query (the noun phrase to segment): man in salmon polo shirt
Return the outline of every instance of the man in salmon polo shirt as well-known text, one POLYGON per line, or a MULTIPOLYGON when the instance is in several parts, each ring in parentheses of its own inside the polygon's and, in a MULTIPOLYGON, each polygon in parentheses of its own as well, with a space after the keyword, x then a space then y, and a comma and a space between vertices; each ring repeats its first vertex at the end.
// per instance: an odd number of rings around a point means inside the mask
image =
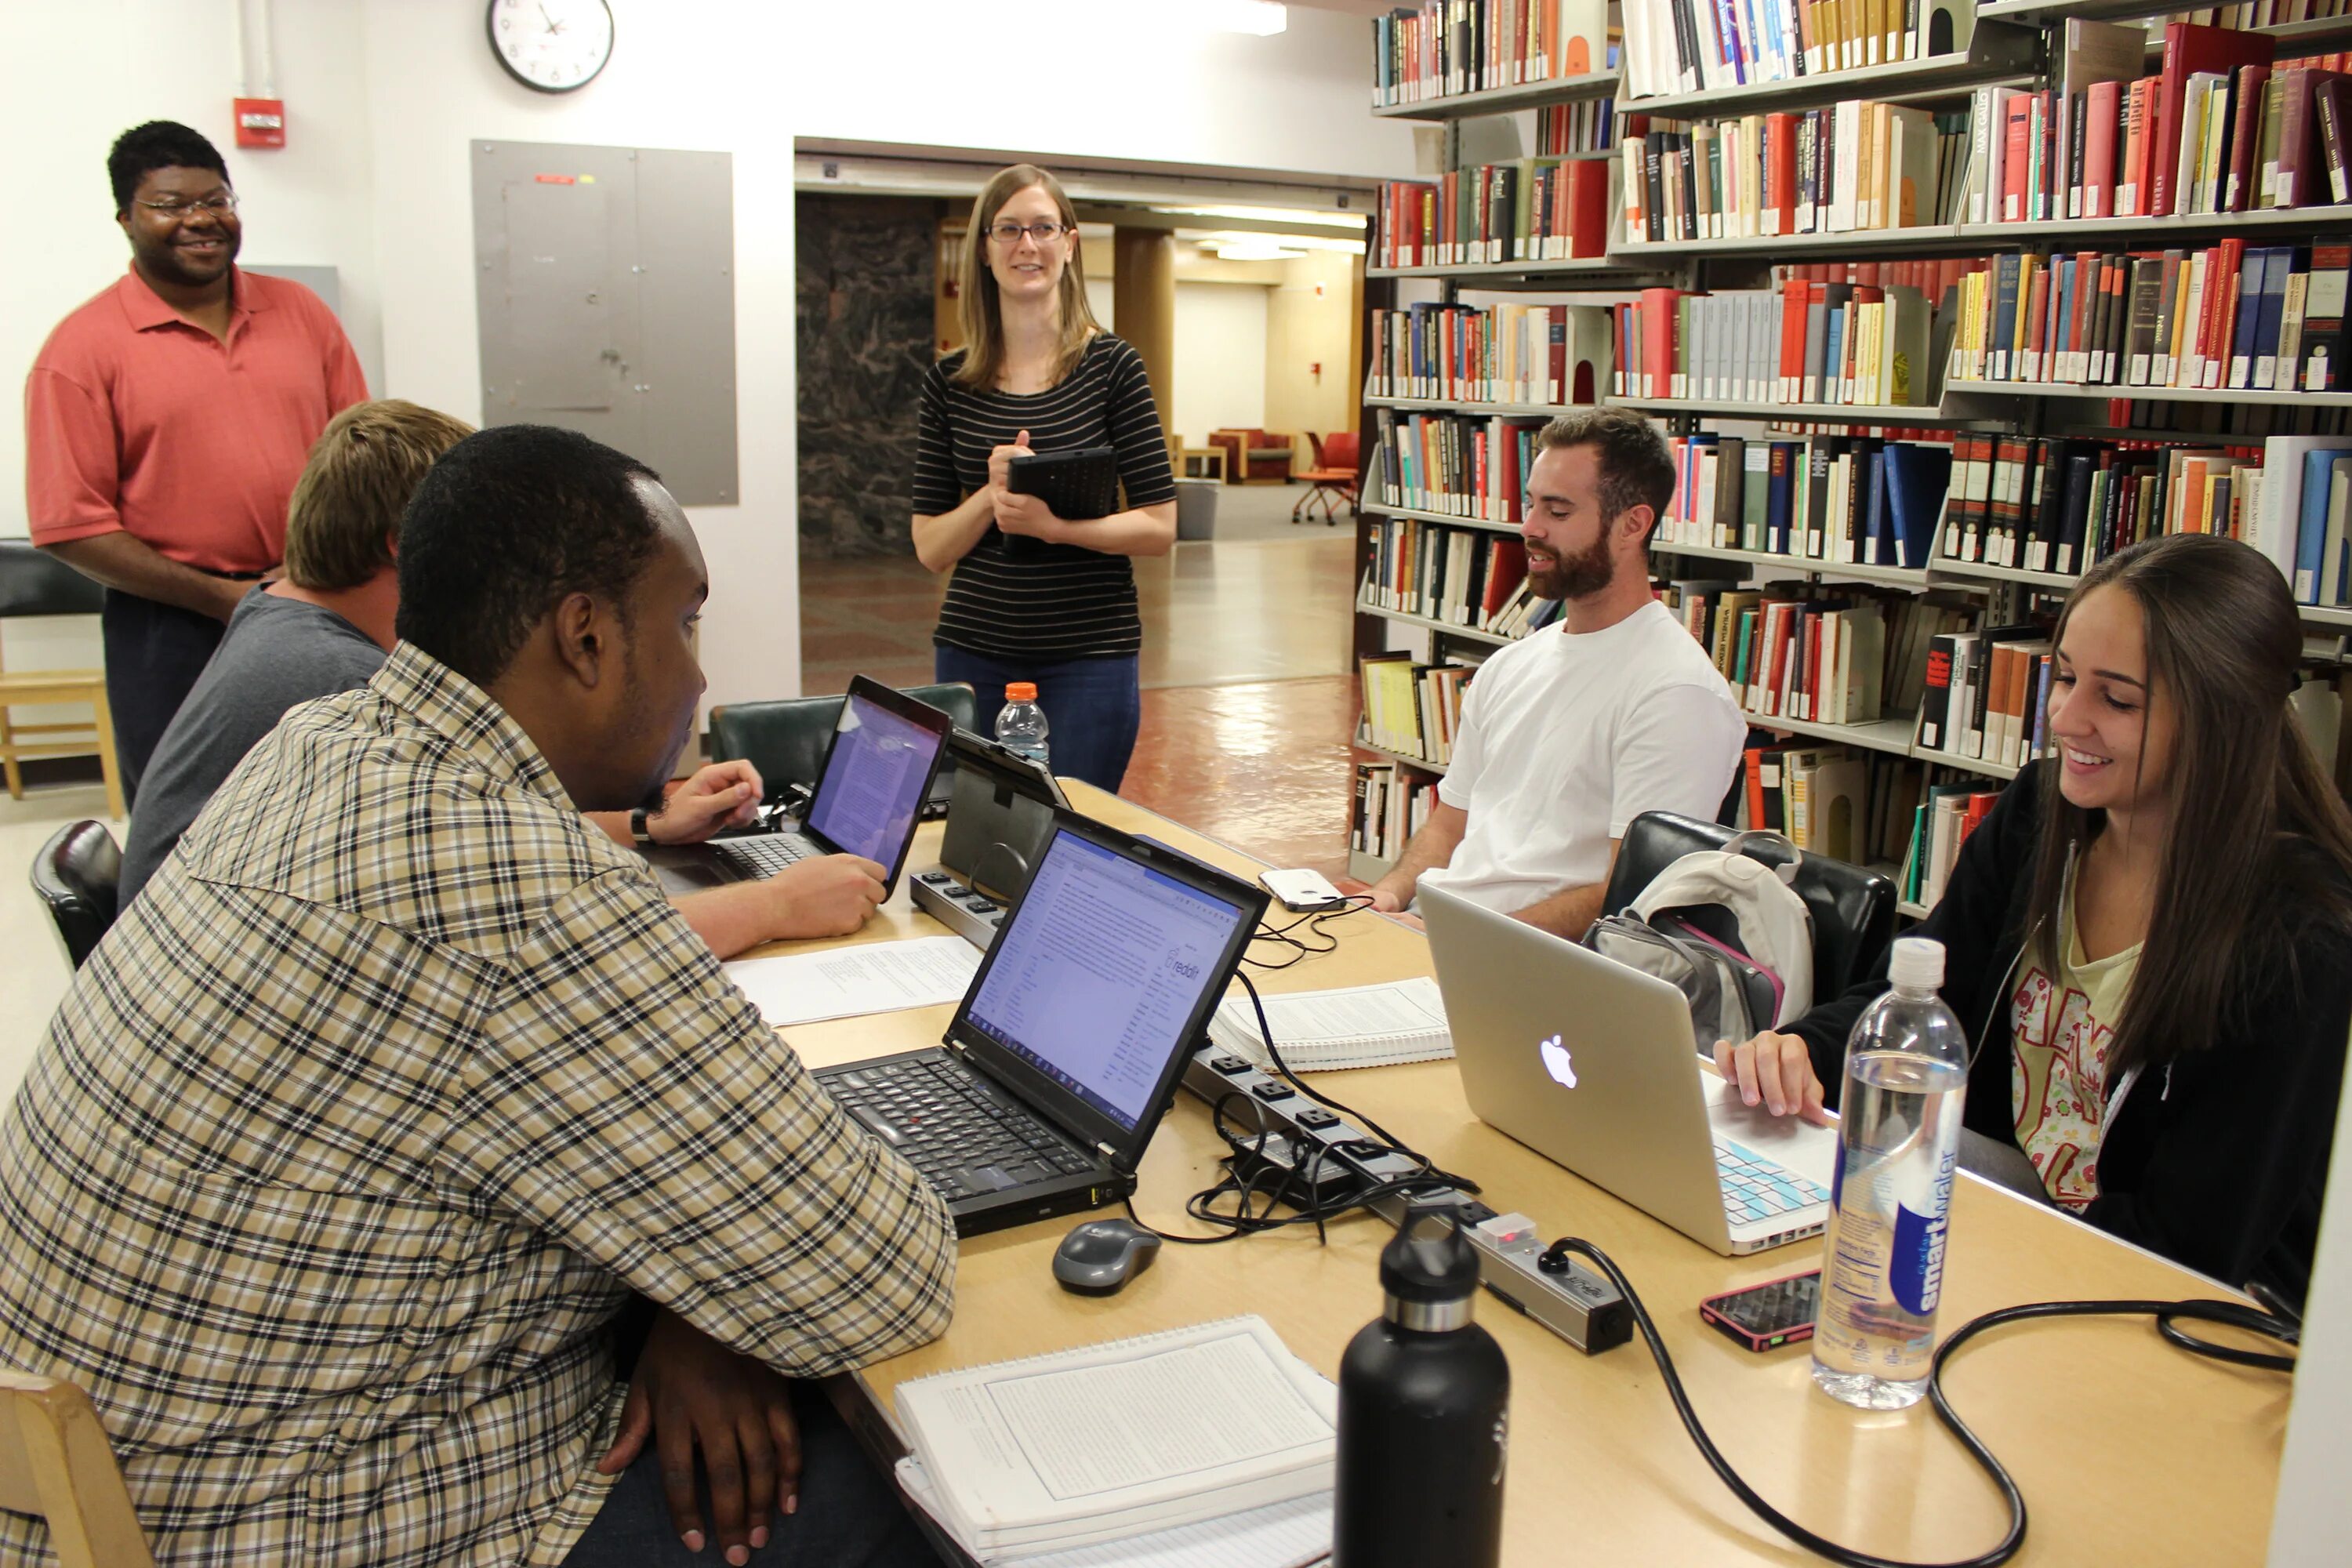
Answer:
POLYGON ((35 362, 26 390, 27 512, 33 542, 107 587, 102 621, 107 680, 121 772, 130 793, 252 581, 280 564, 289 496, 313 443, 336 412, 368 396, 360 365, 332 311, 306 287, 236 268, 242 226, 222 155, 205 136, 177 122, 152 121, 124 132, 108 157, 118 222, 131 246, 129 273, 58 324, 35 362))

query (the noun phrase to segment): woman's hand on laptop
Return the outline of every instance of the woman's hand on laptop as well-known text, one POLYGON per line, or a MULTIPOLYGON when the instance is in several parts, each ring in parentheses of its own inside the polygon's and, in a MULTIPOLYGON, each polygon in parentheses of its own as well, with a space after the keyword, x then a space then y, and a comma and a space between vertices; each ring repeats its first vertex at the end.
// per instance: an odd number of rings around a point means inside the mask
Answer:
POLYGON ((1744 1103, 1752 1108, 1760 1104, 1773 1116, 1796 1114, 1815 1124, 1825 1125, 1831 1121, 1824 1108, 1824 1089, 1812 1067, 1807 1044, 1801 1037, 1766 1030, 1740 1045, 1719 1039, 1715 1049, 1716 1063, 1724 1079, 1736 1086, 1744 1103))
POLYGON ((699 843, 726 828, 747 826, 756 819, 764 784, 755 766, 747 760, 738 759, 705 765, 667 795, 660 810, 647 817, 647 831, 658 844, 670 845, 699 843))
POLYGON ((773 939, 801 939, 845 935, 857 931, 885 897, 886 868, 860 856, 839 854, 804 859, 789 865, 761 885, 774 899, 773 939))

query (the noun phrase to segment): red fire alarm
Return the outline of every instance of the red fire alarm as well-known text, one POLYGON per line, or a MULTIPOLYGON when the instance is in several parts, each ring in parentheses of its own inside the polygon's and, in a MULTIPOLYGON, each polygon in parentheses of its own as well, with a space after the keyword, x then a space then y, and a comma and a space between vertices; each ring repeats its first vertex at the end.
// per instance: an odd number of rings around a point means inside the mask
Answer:
POLYGON ((233 101, 236 145, 241 148, 283 148, 286 144, 285 115, 283 100, 236 98, 233 101))

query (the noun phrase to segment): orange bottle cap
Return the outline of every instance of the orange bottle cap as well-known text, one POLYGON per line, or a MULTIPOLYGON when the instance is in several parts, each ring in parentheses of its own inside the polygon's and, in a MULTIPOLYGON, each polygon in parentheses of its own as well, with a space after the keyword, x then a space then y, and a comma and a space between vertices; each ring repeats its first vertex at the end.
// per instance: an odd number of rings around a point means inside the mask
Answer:
POLYGON ((1036 686, 1030 682, 1015 682, 1008 684, 1005 689, 1006 700, 1013 702, 1035 701, 1036 696, 1036 686))

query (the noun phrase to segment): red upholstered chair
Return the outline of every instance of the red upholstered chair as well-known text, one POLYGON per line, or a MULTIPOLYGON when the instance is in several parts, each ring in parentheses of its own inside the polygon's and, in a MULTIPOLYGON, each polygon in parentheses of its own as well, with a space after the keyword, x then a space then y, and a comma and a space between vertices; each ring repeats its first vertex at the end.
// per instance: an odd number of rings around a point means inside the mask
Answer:
POLYGON ((1210 444, 1224 449, 1227 483, 1287 483, 1291 478, 1294 442, 1291 437, 1254 427, 1213 430, 1209 437, 1210 444))
POLYGON ((1357 515, 1360 481, 1358 433, 1345 430, 1324 437, 1307 433, 1313 454, 1312 466, 1300 475, 1311 487, 1294 507, 1291 521, 1295 523, 1312 518, 1318 505, 1327 526, 1336 526, 1336 503, 1345 501, 1352 517, 1357 515))

